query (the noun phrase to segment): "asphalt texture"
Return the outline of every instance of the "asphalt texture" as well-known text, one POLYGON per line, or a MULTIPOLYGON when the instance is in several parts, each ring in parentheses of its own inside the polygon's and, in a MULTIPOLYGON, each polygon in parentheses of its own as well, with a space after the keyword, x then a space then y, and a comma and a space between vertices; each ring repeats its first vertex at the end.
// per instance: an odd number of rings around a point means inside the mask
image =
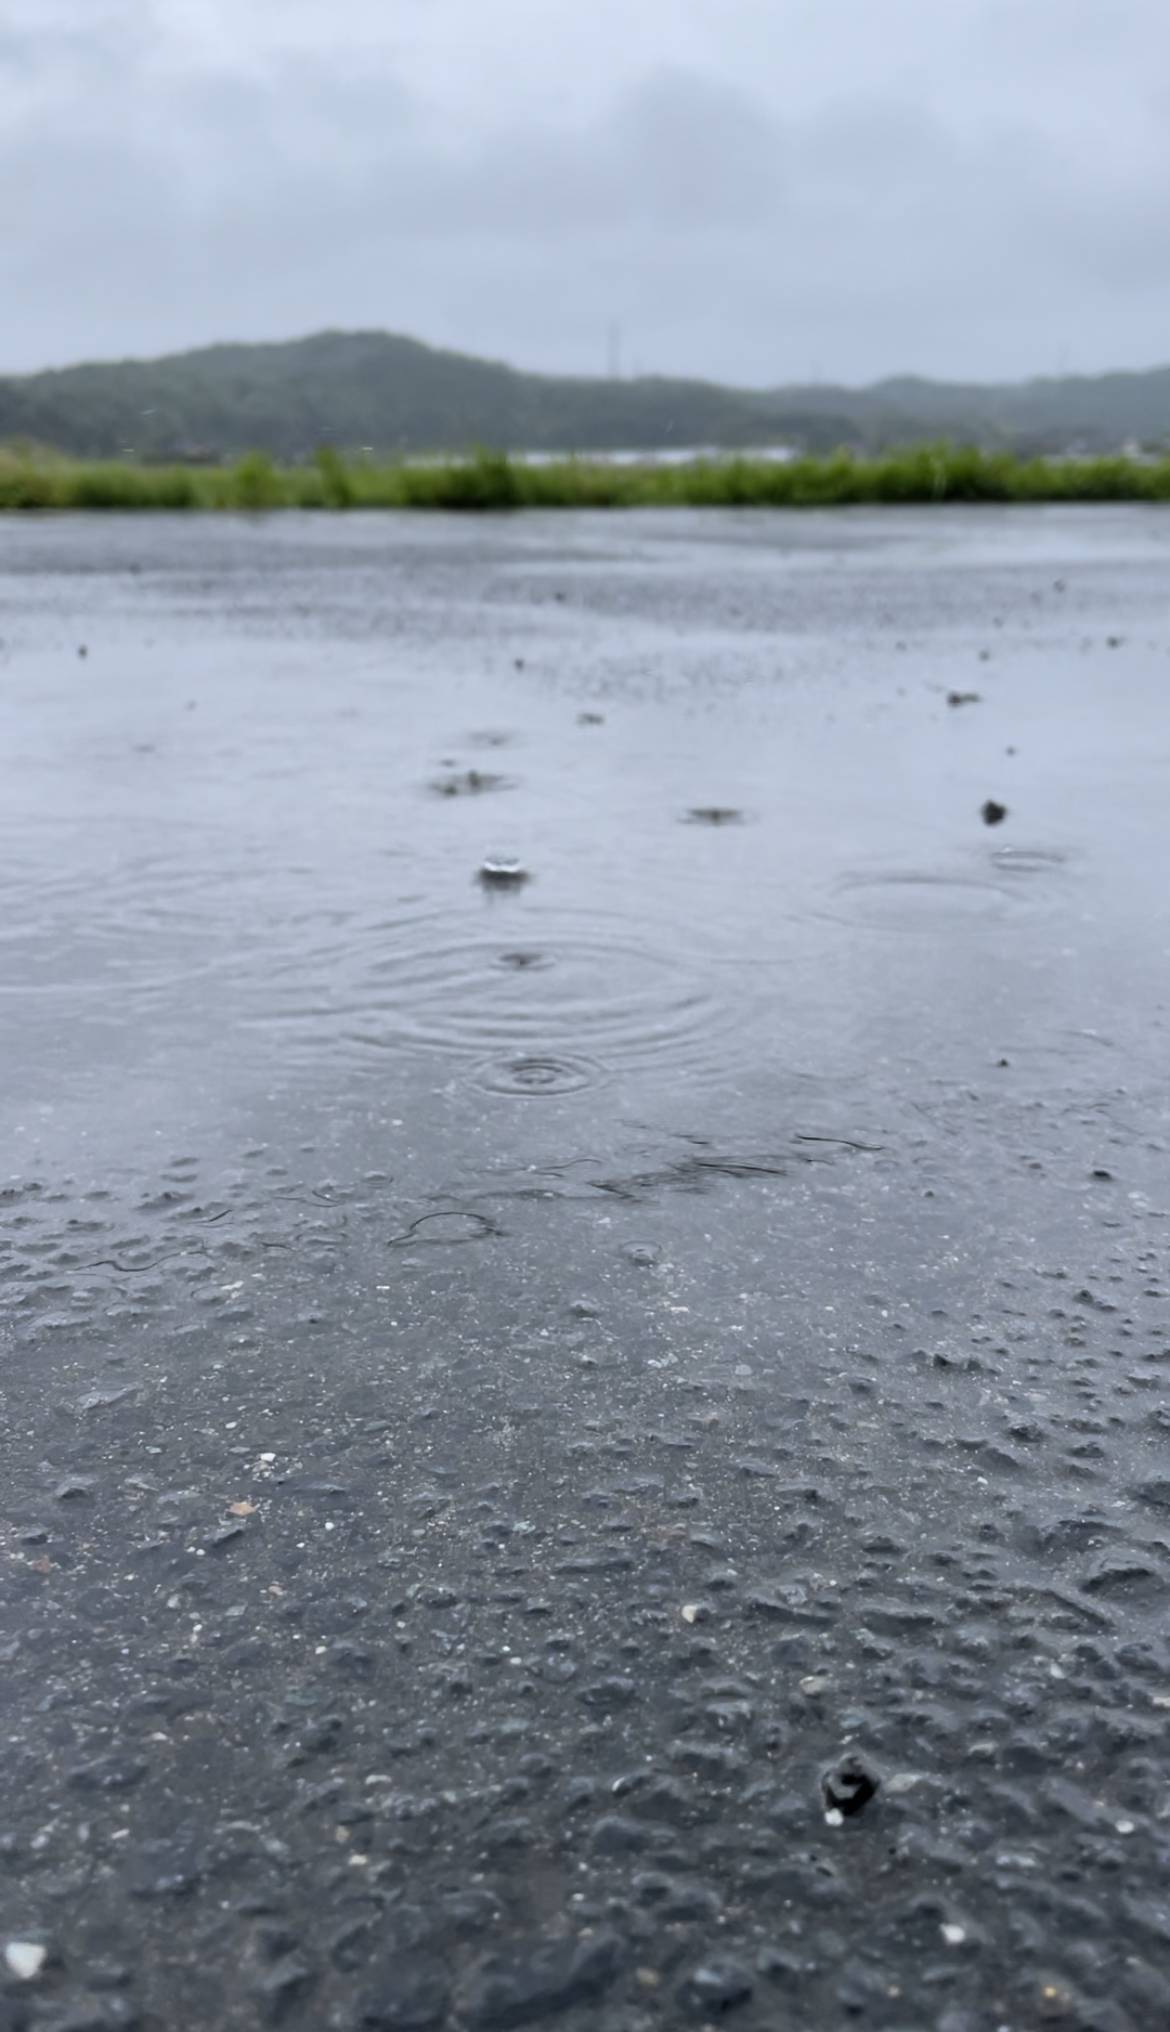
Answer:
POLYGON ((0 1241, 4 1254, 0 1458, 0 2027, 6 2032, 227 2032, 271 2025, 348 2032, 655 2032, 730 2023, 740 2032, 1149 2032, 1170 2024, 1170 1407, 1167 1403, 1170 517, 1121 508, 701 516, 29 520, 0 527, 0 1241))

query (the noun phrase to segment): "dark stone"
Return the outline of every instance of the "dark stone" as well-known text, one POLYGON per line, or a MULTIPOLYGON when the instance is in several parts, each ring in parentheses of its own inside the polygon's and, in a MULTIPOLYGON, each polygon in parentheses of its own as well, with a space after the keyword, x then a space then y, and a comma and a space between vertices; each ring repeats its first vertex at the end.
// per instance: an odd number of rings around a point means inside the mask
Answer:
POLYGON ((418 1597, 424 1607, 435 1609, 448 1609, 458 1605, 460 1598, 457 1593, 448 1587, 440 1585, 436 1585, 424 1589, 418 1597))
POLYGON ((255 1943, 258 1951, 270 1962, 274 1963, 296 1951, 299 1938, 298 1931, 285 1920, 267 1920, 260 1923, 256 1930, 255 1943))
POLYGON ((701 1810, 691 1788, 678 1779, 665 1774, 646 1778, 631 1803, 631 1810, 639 1816, 681 1827, 691 1825, 701 1817, 701 1810))
POLYGON ((681 2000, 691 2010, 704 2018, 718 2018, 729 2014, 750 2000, 754 1987, 752 1975, 743 1963, 728 1957, 718 1957, 702 1964, 688 1975, 681 1989, 681 2000))
POLYGON ((591 1846, 595 1854, 610 1854, 635 1853, 647 1847, 648 1835, 645 1826, 625 1816, 614 1814, 603 1817, 597 1824, 592 1835, 591 1846))
POLYGON ((336 1714, 324 1717, 305 1731, 291 1761, 299 1762, 311 1756, 326 1754, 336 1747, 343 1733, 344 1725, 341 1717, 336 1714))
POLYGON ((984 823, 990 826, 996 825, 1002 822, 1008 814, 1007 807, 993 799, 987 799, 981 807, 981 815, 984 823))
POLYGON ((520 1815, 498 1817, 490 1822, 483 1835, 484 1848, 493 1854, 508 1850, 521 1851, 531 1847, 534 1837, 533 1824, 527 1817, 520 1815))
POLYGON ((1134 1486, 1132 1493, 1137 1500, 1154 1507, 1164 1509, 1170 1509, 1170 1477, 1154 1477, 1134 1486))
POLYGON ((669 1752, 672 1762, 687 1767, 707 1778, 732 1777, 744 1768, 744 1758, 728 1746, 699 1738, 683 1738, 672 1743, 669 1752))
POLYGON ((506 1956, 495 1956, 482 1963, 473 1974, 463 1998, 462 2014, 469 2026, 476 2028, 506 2028, 531 2024, 599 1998, 617 1976, 624 1957, 618 1937, 608 1932, 593 1936, 540 1941, 506 1956))
POLYGON ((298 1955, 288 1954, 267 1970, 256 1985, 256 1993, 270 2022, 279 2022, 301 1999, 314 1981, 313 1971, 298 1955))
POLYGON ((82 1994, 49 2016, 36 2019, 36 2032, 135 2032, 141 2021, 140 2016, 127 1999, 120 1997, 104 1999, 82 1994))
POLYGON ((133 1896, 144 1898, 180 1896, 194 1888, 202 1874, 201 1867, 189 1847, 164 1840, 142 1842, 133 1858, 128 1879, 128 1888, 133 1896))
POLYGON ((502 1916, 502 1907, 497 1897, 485 1888, 470 1887, 447 1895, 442 1902, 445 1924, 461 1936, 470 1936, 487 1931, 499 1922, 502 1916))
POLYGON ((1155 1898, 1127 1895, 1121 1900, 1126 1918, 1138 1931, 1156 1941, 1164 1948, 1170 1948, 1170 1902, 1160 1902, 1155 1898))
POLYGON ((385 2032, 430 2032, 430 2028, 441 2026, 446 2018, 451 1981, 438 1967, 414 1962, 405 1957, 391 1961, 378 1978, 362 2009, 361 2024, 385 2032))
POLYGON ((880 1785, 880 1779, 867 1769, 859 1757, 851 1754, 824 1775, 823 1790, 828 1807, 837 1810, 847 1817, 858 1814, 875 1797, 880 1785))
POLYGON ((68 1781, 74 1789, 84 1792, 112 1792, 129 1790, 141 1781, 148 1768, 145 1762, 129 1757, 112 1754, 75 1767, 68 1773, 68 1781))
POLYGON ((803 1973, 800 1962, 795 1954, 775 1946, 766 1945, 759 1950, 756 1959, 756 1971, 769 1980, 779 1984, 796 1983, 803 1973))
POLYGON ((684 1880, 671 1880, 660 1900, 658 1908, 665 1919, 677 1922, 712 1921, 717 1919, 721 1908, 721 1901, 716 1893, 704 1885, 684 1880))
POLYGON ((1167 1582, 1155 1569, 1137 1558, 1120 1555, 1101 1557, 1081 1578, 1081 1587, 1087 1593, 1111 1598, 1115 1596, 1148 1598, 1161 1596, 1166 1590, 1167 1582))
POLYGON ((981 695, 975 691, 961 691, 953 690, 948 692, 946 702, 949 707, 959 707, 969 704, 981 702, 981 695))
POLYGON ((631 1704, 638 1699, 638 1689, 634 1680, 625 1676, 613 1675, 583 1688, 578 1697, 583 1704, 595 1709, 606 1711, 631 1704))

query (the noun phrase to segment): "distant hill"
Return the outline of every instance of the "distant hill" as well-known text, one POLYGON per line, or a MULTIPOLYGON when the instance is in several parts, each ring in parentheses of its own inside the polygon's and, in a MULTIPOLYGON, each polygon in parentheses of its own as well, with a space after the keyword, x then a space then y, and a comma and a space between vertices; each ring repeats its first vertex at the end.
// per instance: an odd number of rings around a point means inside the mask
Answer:
POLYGON ((379 453, 462 452, 480 444, 514 450, 581 451, 709 446, 729 449, 785 443, 820 452, 840 445, 866 450, 942 437, 1021 450, 1113 450, 1127 443, 1170 444, 1170 369, 1041 380, 1006 386, 959 385, 904 377, 857 389, 816 385, 747 391, 704 382, 647 377, 623 381, 536 375, 380 332, 327 332, 287 343, 215 346, 153 360, 92 364, 0 380, 0 440, 24 439, 85 456, 230 457, 254 447, 286 460, 301 458, 326 443, 348 452, 369 446, 379 453))

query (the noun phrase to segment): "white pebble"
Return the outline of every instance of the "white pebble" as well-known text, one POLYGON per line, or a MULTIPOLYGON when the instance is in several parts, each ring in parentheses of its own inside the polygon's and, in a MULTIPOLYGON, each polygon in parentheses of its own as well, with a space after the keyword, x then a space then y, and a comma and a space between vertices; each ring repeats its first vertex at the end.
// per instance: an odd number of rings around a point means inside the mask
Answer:
POLYGON ((47 1958, 47 1948, 41 1944, 28 1941, 14 1940, 6 1944, 4 1954, 5 1961, 11 1973, 20 1981, 32 1981, 40 1974, 47 1958))
POLYGON ((700 1614, 700 1607, 696 1604, 688 1603, 683 1606, 681 1613, 684 1621, 692 1625, 696 1623, 700 1614))
POLYGON ((831 1827, 841 1827, 844 1823, 844 1816, 838 1808, 829 1808, 824 1815, 825 1824, 831 1827))
POLYGON ((944 1941, 949 1947, 959 1947, 966 1941, 967 1935, 964 1927, 954 1923, 943 1923, 940 1928, 941 1934, 944 1941))

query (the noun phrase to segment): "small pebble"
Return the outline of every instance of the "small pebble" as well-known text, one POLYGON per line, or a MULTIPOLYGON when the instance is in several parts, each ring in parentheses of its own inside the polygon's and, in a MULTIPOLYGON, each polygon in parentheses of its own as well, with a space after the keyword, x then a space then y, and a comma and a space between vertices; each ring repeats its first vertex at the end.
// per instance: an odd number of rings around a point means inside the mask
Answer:
POLYGON ((822 1787, 828 1808, 847 1816, 855 1815, 863 1810, 875 1796, 880 1786, 880 1779, 867 1768, 858 1756, 850 1754, 824 1776, 822 1787))
POLYGON ((993 799, 987 799, 981 807, 981 816, 985 824, 990 826, 1000 824, 1007 815, 1007 807, 993 799))
POLYGON ((43 1944, 22 1940, 13 1940, 5 1944, 4 1957, 9 1970, 19 1981, 34 1981, 40 1974, 47 1958, 47 1949, 43 1944))

